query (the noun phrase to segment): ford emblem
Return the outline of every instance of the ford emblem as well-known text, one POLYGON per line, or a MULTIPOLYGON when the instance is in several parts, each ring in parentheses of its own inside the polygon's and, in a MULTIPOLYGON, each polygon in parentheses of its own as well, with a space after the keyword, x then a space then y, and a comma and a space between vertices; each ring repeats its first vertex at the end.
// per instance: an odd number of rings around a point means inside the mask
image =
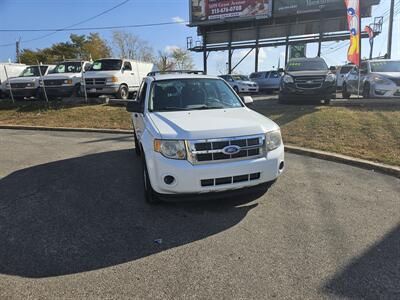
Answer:
POLYGON ((234 155, 240 152, 241 150, 242 149, 238 146, 234 145, 229 145, 231 146, 227 146, 222 149, 222 153, 226 155, 234 155))

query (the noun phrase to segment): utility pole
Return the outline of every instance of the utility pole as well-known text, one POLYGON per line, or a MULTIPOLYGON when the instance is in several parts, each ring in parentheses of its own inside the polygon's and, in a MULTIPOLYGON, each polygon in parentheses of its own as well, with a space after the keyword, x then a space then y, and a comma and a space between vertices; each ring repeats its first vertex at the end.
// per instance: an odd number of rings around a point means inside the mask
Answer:
POLYGON ((20 38, 17 42, 16 40, 16 62, 19 63, 20 63, 20 38))
POLYGON ((388 41, 387 58, 391 60, 392 48, 393 28, 394 16, 394 12, 395 0, 391 0, 390 14, 389 25, 388 41))

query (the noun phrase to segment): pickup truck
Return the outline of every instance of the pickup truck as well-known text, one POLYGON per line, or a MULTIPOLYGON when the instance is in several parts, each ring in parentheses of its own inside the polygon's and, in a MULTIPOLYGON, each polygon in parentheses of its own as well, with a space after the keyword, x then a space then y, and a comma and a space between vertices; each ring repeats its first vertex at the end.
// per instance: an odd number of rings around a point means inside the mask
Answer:
POLYGON ((260 187, 270 187, 284 170, 284 147, 279 126, 269 119, 245 106, 253 101, 251 97, 244 97, 243 101, 226 81, 218 77, 203 75, 198 72, 164 73, 153 72, 144 78, 135 101, 128 101, 127 111, 131 113, 134 130, 134 136, 136 153, 143 158, 144 191, 147 202, 155 203, 161 200, 192 199, 203 196, 220 198, 227 193, 250 190, 260 187))

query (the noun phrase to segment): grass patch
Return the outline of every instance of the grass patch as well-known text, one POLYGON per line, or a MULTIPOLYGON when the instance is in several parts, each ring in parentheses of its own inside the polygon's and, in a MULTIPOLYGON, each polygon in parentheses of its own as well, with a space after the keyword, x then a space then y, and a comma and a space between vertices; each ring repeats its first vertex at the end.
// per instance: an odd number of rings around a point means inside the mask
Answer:
MULTIPOLYGON (((400 105, 388 107, 376 105, 371 108, 364 106, 332 106, 328 107, 318 106, 277 105, 268 101, 256 101, 253 109, 276 121, 282 128, 284 142, 288 144, 338 153, 393 165, 400 165, 400 105)), ((25 125, 59 127, 131 129, 131 122, 128 114, 123 107, 113 107, 105 105, 69 105, 58 103, 51 104, 26 102, 16 105, 6 102, 0 103, 0 124, 6 125, 25 125)))

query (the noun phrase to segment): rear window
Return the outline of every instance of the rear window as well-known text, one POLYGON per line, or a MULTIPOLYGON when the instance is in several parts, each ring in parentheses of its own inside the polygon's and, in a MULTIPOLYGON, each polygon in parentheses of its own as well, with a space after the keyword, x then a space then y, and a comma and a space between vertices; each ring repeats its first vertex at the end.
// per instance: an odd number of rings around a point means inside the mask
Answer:
POLYGON ((340 74, 346 74, 350 72, 353 68, 353 66, 345 66, 340 69, 340 74))

